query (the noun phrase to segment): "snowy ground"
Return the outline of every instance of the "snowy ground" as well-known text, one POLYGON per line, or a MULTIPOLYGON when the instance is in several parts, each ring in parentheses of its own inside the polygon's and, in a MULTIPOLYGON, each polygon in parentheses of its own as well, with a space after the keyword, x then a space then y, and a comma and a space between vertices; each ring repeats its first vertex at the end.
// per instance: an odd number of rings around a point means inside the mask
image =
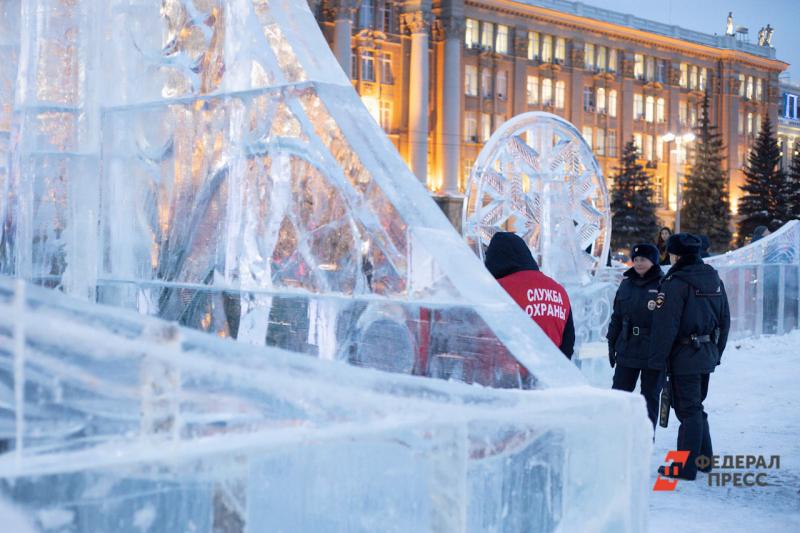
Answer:
MULTIPOLYGON (((705 532, 726 531, 769 532, 800 531, 800 386, 800 330, 786 336, 744 339, 731 342, 723 357, 723 364, 711 376, 708 399, 705 404, 708 413, 715 455, 780 455, 780 469, 718 470, 718 472, 767 472, 768 487, 708 486, 708 475, 700 474, 695 482, 679 481, 675 491, 650 493, 650 532, 705 532)), ((653 450, 651 486, 655 481, 657 467, 664 464, 664 455, 675 448, 678 424, 672 411, 668 428, 658 428, 653 450)), ((598 382, 597 372, 591 380, 598 382)))

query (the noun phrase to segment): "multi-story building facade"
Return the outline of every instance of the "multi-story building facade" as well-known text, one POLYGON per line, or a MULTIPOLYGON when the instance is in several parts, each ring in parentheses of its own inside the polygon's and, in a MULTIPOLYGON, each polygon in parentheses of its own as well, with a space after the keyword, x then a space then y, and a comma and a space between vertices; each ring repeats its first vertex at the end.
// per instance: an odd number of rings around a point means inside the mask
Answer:
POLYGON ((777 133, 779 143, 781 147, 782 160, 781 162, 784 169, 788 170, 791 164, 792 157, 800 151, 800 86, 787 83, 781 83, 780 87, 781 93, 777 133))
POLYGON ((685 154, 678 154, 675 144, 662 141, 667 132, 678 134, 690 131, 698 122, 703 94, 710 93, 711 121, 719 127, 727 151, 725 161, 730 177, 731 204, 735 210, 748 149, 766 116, 777 122, 779 97, 778 76, 788 65, 776 59, 774 47, 753 45, 738 37, 709 35, 564 0, 310 0, 311 6, 337 57, 363 99, 417 177, 427 185, 453 221, 457 221, 468 173, 483 144, 502 122, 519 113, 534 110, 550 111, 567 119, 585 135, 607 177, 614 172, 624 143, 633 139, 640 148, 643 163, 654 173, 659 214, 664 223, 671 223, 679 200, 678 177, 684 175, 685 154))

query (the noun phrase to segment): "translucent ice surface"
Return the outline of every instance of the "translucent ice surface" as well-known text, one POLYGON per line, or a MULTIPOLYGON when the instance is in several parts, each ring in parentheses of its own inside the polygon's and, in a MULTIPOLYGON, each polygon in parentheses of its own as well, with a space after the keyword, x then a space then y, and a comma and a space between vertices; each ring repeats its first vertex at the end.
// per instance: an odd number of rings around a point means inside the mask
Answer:
POLYGON ((247 346, 122 309, 81 302, 49 290, 0 278, 0 441, 9 452, 0 455, 1 491, 23 507, 41 531, 202 532, 317 531, 645 531, 650 429, 640 397, 583 386, 540 391, 508 391, 386 373, 297 356, 279 349, 247 346))
POLYGON ((643 530, 650 429, 639 397, 588 389, 582 376, 495 282, 412 175, 342 73, 305 2, 284 0, 32 0, 3 2, 1 83, 15 105, 0 109, 0 186, 0 272, 10 276, 0 280, 0 463, 3 490, 45 531, 305 531, 643 530))
POLYGON ((583 383, 580 375, 504 293, 464 245, 422 185, 411 174, 342 73, 304 2, 272 1, 84 0, 66 3, 38 0, 20 3, 16 29, 19 56, 8 177, 3 184, 0 270, 84 299, 127 307, 227 337, 400 372, 442 376, 496 386, 541 387, 583 383))
POLYGON ((765 334, 782 334, 800 327, 800 221, 790 221, 778 230, 754 243, 725 254, 710 257, 705 261, 718 269, 727 291, 731 310, 731 337, 740 337, 765 334))

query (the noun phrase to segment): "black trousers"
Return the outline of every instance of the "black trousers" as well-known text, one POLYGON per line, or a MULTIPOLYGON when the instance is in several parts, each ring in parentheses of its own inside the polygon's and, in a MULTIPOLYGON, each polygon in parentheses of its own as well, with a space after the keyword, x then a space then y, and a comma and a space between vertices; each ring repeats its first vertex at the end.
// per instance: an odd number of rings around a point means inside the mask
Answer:
POLYGON ((641 393, 646 402, 648 415, 655 429, 656 419, 657 421, 659 402, 659 396, 664 383, 664 373, 660 371, 651 369, 640 369, 617 365, 615 370, 612 387, 613 389, 622 390, 629 392, 633 392, 641 372, 641 393))
POLYGON ((710 459, 713 454, 713 450, 707 415, 704 410, 703 403, 708 393, 709 374, 691 374, 687 375, 671 375, 672 401, 676 416, 680 422, 677 440, 677 449, 691 452, 688 461, 681 471, 683 477, 694 479, 697 473, 696 460, 699 455, 704 455, 710 459))

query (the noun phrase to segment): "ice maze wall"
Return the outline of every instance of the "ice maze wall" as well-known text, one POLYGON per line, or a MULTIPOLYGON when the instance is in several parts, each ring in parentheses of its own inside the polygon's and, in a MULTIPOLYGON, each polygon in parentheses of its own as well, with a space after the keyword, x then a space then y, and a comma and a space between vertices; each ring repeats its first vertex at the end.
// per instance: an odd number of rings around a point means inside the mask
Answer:
POLYGON ((643 530, 650 431, 641 399, 588 389, 580 374, 500 288, 458 236, 361 103, 330 52, 305 2, 252 0, 6 0, 0 25, 0 222, 0 379, 3 492, 25 508, 42 530, 63 531, 465 530, 500 529, 636 531, 643 530), (501 388, 542 389, 522 392, 468 387, 458 382, 501 388))
POLYGON ((783 334, 800 327, 800 222, 795 220, 787 223, 778 230, 768 236, 742 248, 706 259, 708 263, 718 269, 727 291, 731 312, 731 339, 766 334, 783 334))
POLYGON ((272 348, 247 346, 123 309, 84 302, 6 278, 0 280, 0 441, 0 493, 13 500, 42 531, 227 531, 645 531, 650 428, 639 397, 586 387, 531 391, 515 391, 469 386, 453 381, 429 380, 326 362, 272 348), (597 438, 604 431, 614 438, 597 438))

